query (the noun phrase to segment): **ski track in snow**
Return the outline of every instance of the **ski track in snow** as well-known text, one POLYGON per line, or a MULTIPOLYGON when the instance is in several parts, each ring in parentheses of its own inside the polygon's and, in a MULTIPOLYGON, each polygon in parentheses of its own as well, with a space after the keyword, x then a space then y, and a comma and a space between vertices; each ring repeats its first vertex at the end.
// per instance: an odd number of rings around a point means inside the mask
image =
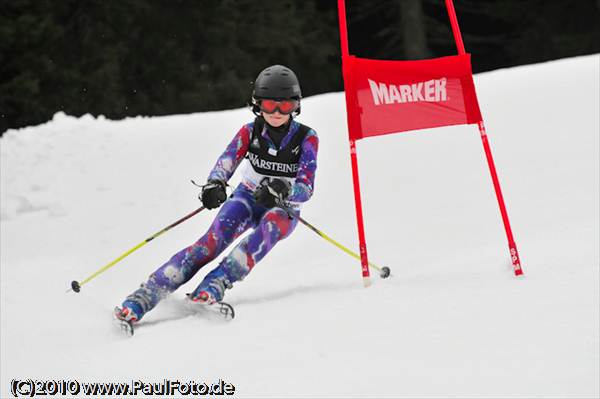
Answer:
MULTIPOLYGON (((599 180, 599 55, 595 55, 480 74, 474 79, 525 274, 523 278, 512 277, 506 239, 476 126, 458 126, 365 139, 357 144, 369 256, 375 264, 391 267, 392 277, 384 281, 373 275, 373 287, 362 288, 359 263, 301 225, 225 296, 237 311, 234 321, 218 324, 187 310, 183 299, 218 262, 212 263, 145 317, 133 339, 120 336, 111 323, 112 308, 177 251, 196 241, 207 229, 216 213, 205 211, 145 246, 75 293, 65 293, 74 278, 79 281, 157 231, 198 207, 197 190, 188 180, 202 181, 238 128, 252 118, 247 109, 116 121, 88 116, 76 118, 59 113, 48 124, 9 131, 0 139, 1 159, 1 398, 10 397, 11 379, 72 379, 101 382, 160 381, 164 378, 212 382, 220 378, 235 385, 238 397, 599 397, 599 385, 599 180)), ((353 249, 357 248, 354 208, 343 93, 333 93, 304 99, 301 121, 315 128, 321 138, 315 195, 304 207, 302 216, 336 240, 353 249)))

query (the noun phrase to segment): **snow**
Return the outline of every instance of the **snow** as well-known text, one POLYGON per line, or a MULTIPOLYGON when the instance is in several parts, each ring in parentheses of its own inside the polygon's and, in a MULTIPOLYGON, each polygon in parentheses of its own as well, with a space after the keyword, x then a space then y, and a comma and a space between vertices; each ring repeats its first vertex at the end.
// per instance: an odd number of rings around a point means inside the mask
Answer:
MULTIPOLYGON (((387 281, 374 276, 371 288, 362 288, 359 263, 301 225, 225 297, 236 308, 236 319, 226 324, 196 316, 184 305, 185 292, 191 292, 213 265, 201 270, 196 277, 148 314, 132 339, 117 334, 111 322, 112 308, 176 251, 195 241, 207 228, 215 212, 203 212, 140 249, 86 285, 79 294, 65 292, 72 280, 81 280, 144 239, 200 206, 190 179, 203 182, 216 159, 238 128, 252 117, 248 109, 113 121, 88 115, 76 118, 58 112, 47 124, 6 132, 1 141, 1 397, 10 397, 11 379, 72 379, 102 382, 161 381, 165 378, 212 383, 222 379, 233 384, 238 397, 599 397, 600 346, 599 163, 600 57, 595 55, 480 74, 474 78, 525 274, 521 279, 512 275, 506 239, 477 128, 471 125, 436 129, 366 139, 357 144, 370 261, 393 270, 387 281)), ((315 196, 303 209, 303 217, 342 244, 356 250, 357 242, 343 93, 332 93, 305 99, 300 120, 316 129, 321 139, 315 196)))

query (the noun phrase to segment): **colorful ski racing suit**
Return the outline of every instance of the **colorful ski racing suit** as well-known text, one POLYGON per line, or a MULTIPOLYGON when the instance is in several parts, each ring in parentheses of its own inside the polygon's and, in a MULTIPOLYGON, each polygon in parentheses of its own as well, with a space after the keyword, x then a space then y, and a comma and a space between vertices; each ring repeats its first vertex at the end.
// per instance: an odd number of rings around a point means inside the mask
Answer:
MULTIPOLYGON (((207 232, 195 243, 177 253, 167 262, 150 275, 149 279, 127 297, 122 306, 131 310, 139 320, 163 298, 191 279, 200 269, 221 254, 232 242, 249 229, 254 229, 237 244, 215 269, 208 273, 192 294, 192 298, 206 290, 218 301, 223 299, 225 289, 231 288, 233 283, 243 279, 253 268, 274 246, 277 242, 289 236, 296 227, 297 219, 289 216, 286 211, 278 207, 268 209, 256 203, 252 192, 267 178, 272 178, 262 169, 258 172, 251 162, 246 162, 242 180, 228 199, 220 208, 216 217, 207 232)), ((290 195, 287 200, 293 212, 299 214, 302 203, 308 201, 312 196, 317 163, 318 139, 316 132, 292 119, 289 130, 277 148, 269 136, 266 126, 262 129, 260 143, 269 147, 267 151, 271 154, 276 154, 291 143, 298 142, 300 134, 305 134, 301 144, 292 149, 297 154, 300 150, 295 177, 276 177, 287 180, 291 185, 290 195)), ((257 119, 241 128, 223 153, 218 159, 208 178, 227 182, 248 154, 250 145, 257 146, 259 141, 256 137, 250 142, 253 136, 252 132, 257 119)))

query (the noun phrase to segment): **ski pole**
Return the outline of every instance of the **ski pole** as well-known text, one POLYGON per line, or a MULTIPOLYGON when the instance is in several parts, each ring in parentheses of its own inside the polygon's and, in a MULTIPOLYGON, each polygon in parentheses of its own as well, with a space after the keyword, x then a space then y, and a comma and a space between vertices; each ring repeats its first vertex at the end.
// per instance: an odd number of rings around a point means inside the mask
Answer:
POLYGON ((202 206, 156 233, 134 247, 127 251, 117 258, 101 268, 91 275, 86 278, 80 282, 75 280, 71 282, 71 289, 67 290, 67 292, 72 291, 76 292, 80 292, 81 286, 82 286, 110 268, 129 255, 149 242, 158 237, 172 228, 178 225, 202 211, 206 207, 202 206))
MULTIPOLYGON (((349 249, 333 239, 317 228, 305 220, 299 215, 292 212, 289 208, 285 207, 285 209, 290 217, 294 217, 303 224, 318 235, 326 240, 357 260, 361 259, 359 255, 349 249)), ((369 261, 369 266, 378 271, 381 278, 386 278, 390 276, 391 271, 389 267, 380 267, 376 265, 369 261)))

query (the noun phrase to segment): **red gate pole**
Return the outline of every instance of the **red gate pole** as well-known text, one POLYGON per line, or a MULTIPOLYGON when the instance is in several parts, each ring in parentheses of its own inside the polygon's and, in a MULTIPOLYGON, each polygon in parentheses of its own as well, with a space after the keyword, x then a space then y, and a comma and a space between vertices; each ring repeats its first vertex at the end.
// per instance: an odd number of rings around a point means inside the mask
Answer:
POLYGON ((517 249, 514 239, 508 215, 502 193, 490 147, 483 121, 479 121, 478 124, 482 141, 494 187, 499 205, 501 214, 505 229, 508 241, 509 249, 515 275, 518 276, 523 274, 517 249))
MULTIPOLYGON (((355 139, 350 136, 350 152, 354 191, 360 254, 362 274, 364 286, 368 287, 371 283, 370 279, 369 266, 364 227, 360 189, 355 139)), ((349 56, 346 17, 345 0, 338 0, 338 14, 342 56, 342 67, 345 86, 346 106, 348 127, 350 130, 352 125, 349 107, 349 101, 355 101, 350 97, 348 87, 353 88, 350 83, 351 78, 348 74, 346 61, 349 56)))
MULTIPOLYGON (((521 264, 506 208, 492 155, 483 120, 478 122, 479 130, 493 183, 500 210, 507 237, 511 259, 515 275, 518 276, 523 274, 521 264)), ((457 18, 452 0, 445 0, 446 6, 449 16, 457 48, 460 55, 466 54, 465 49, 457 18)))

